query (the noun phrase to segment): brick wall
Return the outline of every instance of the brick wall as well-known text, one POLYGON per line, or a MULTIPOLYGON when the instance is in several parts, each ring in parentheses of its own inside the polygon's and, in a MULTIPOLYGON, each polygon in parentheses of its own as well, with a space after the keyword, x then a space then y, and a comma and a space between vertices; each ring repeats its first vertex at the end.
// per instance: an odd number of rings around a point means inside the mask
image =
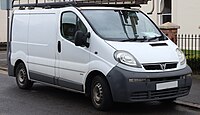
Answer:
POLYGON ((177 29, 161 29, 163 33, 167 36, 169 37, 167 38, 170 38, 176 45, 177 43, 177 29))
POLYGON ((160 27, 161 31, 167 36, 176 44, 177 44, 177 35, 178 29, 181 27, 177 25, 169 22, 166 23, 162 24, 160 27))

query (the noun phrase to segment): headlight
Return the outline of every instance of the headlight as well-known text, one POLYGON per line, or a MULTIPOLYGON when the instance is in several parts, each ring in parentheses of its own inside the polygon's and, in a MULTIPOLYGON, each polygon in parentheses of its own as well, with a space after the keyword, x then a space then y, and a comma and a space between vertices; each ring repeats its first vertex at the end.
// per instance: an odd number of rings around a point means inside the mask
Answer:
POLYGON ((140 67, 140 65, 134 57, 135 56, 132 56, 129 52, 123 51, 116 51, 114 54, 114 56, 115 60, 123 64, 130 66, 136 67, 140 67))
POLYGON ((184 53, 178 48, 177 47, 176 51, 181 65, 185 64, 186 61, 184 53))

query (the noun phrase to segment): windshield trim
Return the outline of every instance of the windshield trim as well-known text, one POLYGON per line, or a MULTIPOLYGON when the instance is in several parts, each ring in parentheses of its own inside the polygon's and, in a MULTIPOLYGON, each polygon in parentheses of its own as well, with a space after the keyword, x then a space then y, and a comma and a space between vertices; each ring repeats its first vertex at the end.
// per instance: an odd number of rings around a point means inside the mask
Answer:
MULTIPOLYGON (((94 26, 88 19, 82 11, 93 10, 117 10, 115 9, 79 9, 80 12, 86 20, 90 26, 96 34, 97 35, 102 39, 104 40, 111 41, 118 41, 119 42, 124 40, 133 39, 131 38, 124 39, 120 38, 106 38, 101 35, 94 27, 94 26), (121 40, 116 40, 119 39, 121 40)), ((153 24, 160 34, 161 35, 160 38, 163 38, 158 40, 161 41, 168 40, 168 39, 158 27, 146 14, 141 11, 137 9, 138 10, 133 9, 129 10, 125 9, 122 9, 128 11, 133 11, 142 13, 145 17, 149 19, 149 21, 153 24)))

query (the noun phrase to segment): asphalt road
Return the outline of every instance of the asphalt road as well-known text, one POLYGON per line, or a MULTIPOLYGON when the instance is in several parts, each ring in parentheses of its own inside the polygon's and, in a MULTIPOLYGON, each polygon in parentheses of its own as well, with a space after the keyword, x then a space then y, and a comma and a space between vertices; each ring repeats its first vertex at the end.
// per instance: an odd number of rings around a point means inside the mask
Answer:
POLYGON ((22 90, 18 88, 13 77, 9 77, 1 72, 0 73, 0 115, 109 115, 113 114, 118 115, 134 115, 132 114, 139 115, 145 114, 158 115, 200 115, 200 110, 177 105, 175 103, 171 104, 162 103, 158 102, 140 103, 128 104, 121 104, 117 103, 114 105, 112 110, 105 112, 98 111, 94 109, 89 99, 82 94, 77 93, 73 93, 65 90, 56 88, 42 84, 36 83, 31 90, 22 90))
POLYGON ((0 51, 0 66, 3 67, 7 67, 7 52, 5 51, 0 51))

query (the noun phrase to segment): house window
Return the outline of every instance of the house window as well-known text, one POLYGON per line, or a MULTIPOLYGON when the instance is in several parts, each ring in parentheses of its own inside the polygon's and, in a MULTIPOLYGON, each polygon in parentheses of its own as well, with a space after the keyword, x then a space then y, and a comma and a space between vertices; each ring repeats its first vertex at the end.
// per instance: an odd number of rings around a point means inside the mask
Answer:
POLYGON ((161 17, 161 24, 168 22, 171 22, 172 21, 171 17, 172 19, 171 8, 172 10, 171 0, 163 0, 163 7, 161 17))

